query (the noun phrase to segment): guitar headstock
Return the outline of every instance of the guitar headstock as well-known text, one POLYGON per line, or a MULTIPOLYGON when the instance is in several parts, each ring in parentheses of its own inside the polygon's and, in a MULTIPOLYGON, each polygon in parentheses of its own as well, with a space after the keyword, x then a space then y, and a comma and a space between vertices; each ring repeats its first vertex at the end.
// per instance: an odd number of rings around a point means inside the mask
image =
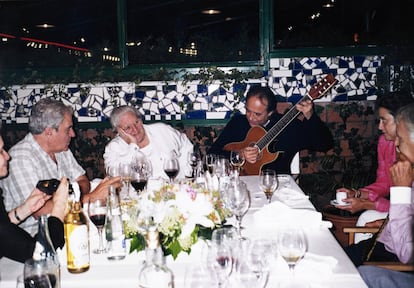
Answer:
POLYGON ((322 79, 319 82, 312 86, 308 94, 308 95, 311 99, 312 100, 317 99, 321 97, 327 93, 336 83, 337 81, 332 74, 328 74, 322 79))

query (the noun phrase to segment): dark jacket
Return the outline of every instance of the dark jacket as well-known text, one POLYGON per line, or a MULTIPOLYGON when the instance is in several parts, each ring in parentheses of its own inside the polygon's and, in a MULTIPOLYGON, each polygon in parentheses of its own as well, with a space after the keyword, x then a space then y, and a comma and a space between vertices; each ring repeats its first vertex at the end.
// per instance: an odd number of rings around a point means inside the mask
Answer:
MULTIPOLYGON (((299 151, 307 149, 307 150, 325 152, 333 147, 333 138, 331 133, 328 128, 314 112, 312 116, 308 121, 305 117, 303 121, 296 118, 276 137, 274 141, 270 143, 268 147, 270 152, 281 152, 276 160, 264 166, 263 168, 273 169, 278 173, 285 173, 290 174, 290 164, 295 154, 299 151)), ((240 142, 245 140, 247 133, 251 128, 245 115, 236 115, 231 119, 208 151, 208 153, 223 155, 229 158, 229 152, 222 149, 226 144, 234 142, 240 142)), ((274 114, 265 128, 267 132, 283 115, 279 114, 274 114)))
MULTIPOLYGON (((19 262, 23 262, 32 257, 36 241, 36 237, 33 237, 28 233, 17 225, 10 222, 7 211, 5 209, 2 196, 0 199, 0 257, 6 257, 19 262)), ((62 248, 65 244, 63 223, 57 217, 50 216, 48 219, 48 226, 51 239, 55 248, 62 248)), ((2 191, 0 189, 0 195, 2 195, 2 191)))

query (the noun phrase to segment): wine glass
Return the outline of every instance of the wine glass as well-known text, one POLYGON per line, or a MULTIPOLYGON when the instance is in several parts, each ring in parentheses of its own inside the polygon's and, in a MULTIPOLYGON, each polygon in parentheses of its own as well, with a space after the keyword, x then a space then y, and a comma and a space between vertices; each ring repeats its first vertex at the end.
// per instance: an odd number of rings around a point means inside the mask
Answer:
POLYGON ((45 259, 37 260, 33 259, 29 259, 25 261, 23 271, 24 287, 35 288, 52 288, 60 286, 56 285, 59 280, 56 274, 59 269, 55 262, 50 259, 45 259))
POLYGON ((243 263, 245 263, 252 272, 256 274, 258 282, 263 287, 267 281, 268 277, 270 273, 270 267, 272 264, 272 262, 275 258, 275 241, 270 238, 262 238, 250 241, 250 245, 243 251, 243 263))
POLYGON ((131 166, 132 171, 131 176, 131 184, 135 190, 139 193, 145 189, 148 181, 148 178, 150 178, 152 174, 152 167, 150 162, 145 158, 141 158, 134 160, 131 166))
POLYGON ((237 231, 234 227, 228 226, 230 227, 224 227, 215 229, 212 233, 211 242, 219 245, 222 244, 230 245, 231 246, 238 237, 237 231))
POLYGON ((240 173, 241 168, 244 164, 245 163, 245 159, 242 151, 231 151, 230 154, 230 162, 234 169, 236 173, 236 177, 238 177, 240 173))
POLYGON ((206 288, 217 287, 218 283, 216 275, 215 270, 208 266, 206 262, 201 262, 194 265, 190 265, 186 268, 185 277, 185 281, 184 288, 206 288))
POLYGON ((210 243, 208 250, 207 260, 208 266, 212 268, 216 272, 218 287, 223 287, 223 286, 232 272, 233 266, 233 257, 231 249, 229 245, 223 243, 221 244, 214 243, 210 243))
POLYGON ((250 265, 242 259, 239 260, 242 260, 238 262, 234 269, 235 282, 236 282, 234 287, 244 287, 248 288, 253 287, 263 288, 266 284, 269 276, 269 271, 264 269, 261 267, 257 268, 250 265))
POLYGON ((215 170, 216 175, 220 178, 221 177, 225 177, 229 175, 228 170, 229 164, 229 160, 224 157, 225 156, 219 155, 218 154, 216 161, 215 170))
POLYGON ((195 150, 193 151, 188 153, 188 162, 192 168, 192 173, 191 178, 196 178, 197 173, 196 172, 197 167, 199 160, 200 162, 201 157, 199 152, 195 150))
POLYGON ((177 158, 176 153, 170 153, 170 155, 166 158, 164 160, 163 168, 168 177, 169 177, 170 183, 173 183, 176 176, 178 175, 179 171, 179 163, 177 158))
POLYGON ((246 184, 242 181, 232 181, 228 187, 227 195, 225 201, 232 213, 236 218, 236 229, 238 233, 240 239, 243 239, 241 232, 242 227, 241 226, 242 219, 245 214, 248 210, 250 205, 250 197, 248 189, 246 184))
POLYGON ((130 196, 130 187, 132 171, 132 167, 131 163, 120 163, 119 165, 119 169, 118 171, 121 177, 123 184, 126 185, 127 191, 126 198, 128 199, 132 198, 130 196))
POLYGON ((205 161, 206 161, 207 170, 212 176, 215 172, 215 168, 217 159, 217 155, 213 154, 207 154, 206 157, 205 161))
POLYGON ((284 227, 280 232, 278 236, 278 243, 277 247, 279 252, 282 257, 287 263, 291 272, 292 277, 292 281, 291 286, 295 286, 294 280, 294 273, 295 267, 299 261, 303 258, 307 250, 307 240, 305 235, 302 229, 297 227, 284 227))
POLYGON ((104 248, 103 241, 103 229, 105 222, 107 211, 107 201, 106 199, 96 198, 89 198, 88 207, 88 215, 90 219, 94 224, 98 230, 99 240, 99 247, 92 251, 96 254, 101 254, 106 252, 106 249, 104 248))
POLYGON ((278 180, 276 172, 274 170, 266 169, 265 169, 260 172, 259 185, 260 189, 264 192, 268 201, 268 203, 271 203, 271 201, 274 191, 277 189, 278 185, 278 180))
POLYGON ((115 177, 120 176, 119 169, 119 165, 110 165, 106 166, 106 176, 109 177, 115 177))

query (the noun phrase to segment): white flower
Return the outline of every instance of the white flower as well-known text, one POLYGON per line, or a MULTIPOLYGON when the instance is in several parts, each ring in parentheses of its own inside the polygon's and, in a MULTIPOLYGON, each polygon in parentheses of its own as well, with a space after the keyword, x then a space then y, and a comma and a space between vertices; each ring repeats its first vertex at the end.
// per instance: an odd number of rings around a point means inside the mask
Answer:
MULTIPOLYGON (((129 227, 140 226, 137 232, 144 232, 148 224, 156 225, 160 233, 164 236, 162 245, 171 252, 175 258, 180 251, 190 251, 191 246, 198 240, 198 234, 193 234, 196 228, 201 226, 212 229, 221 224, 222 219, 226 214, 222 208, 216 193, 212 193, 204 188, 200 187, 195 184, 175 184, 162 187, 158 190, 145 192, 140 195, 137 204, 138 215, 129 219, 135 219, 137 225, 129 225, 129 227)), ((135 235, 131 231, 130 235, 135 235)))

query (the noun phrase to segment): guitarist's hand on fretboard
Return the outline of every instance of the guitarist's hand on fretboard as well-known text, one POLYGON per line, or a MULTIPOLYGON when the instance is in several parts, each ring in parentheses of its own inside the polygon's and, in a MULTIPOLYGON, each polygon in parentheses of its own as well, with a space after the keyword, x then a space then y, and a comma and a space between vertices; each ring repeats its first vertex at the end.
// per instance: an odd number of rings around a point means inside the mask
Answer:
POLYGON ((301 112, 302 112, 305 118, 309 120, 311 117, 313 113, 313 103, 310 99, 298 103, 297 105, 296 103, 296 109, 301 112))

